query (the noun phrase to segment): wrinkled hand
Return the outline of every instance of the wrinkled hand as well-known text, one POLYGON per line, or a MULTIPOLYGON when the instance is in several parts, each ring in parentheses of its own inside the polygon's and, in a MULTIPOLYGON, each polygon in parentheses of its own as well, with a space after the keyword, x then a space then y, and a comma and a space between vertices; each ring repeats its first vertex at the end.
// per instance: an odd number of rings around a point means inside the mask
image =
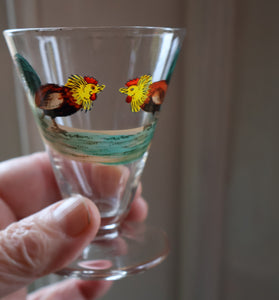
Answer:
MULTIPOLYGON (((69 279, 38 291, 28 296, 24 287, 38 278, 63 268, 78 256, 82 250, 96 235, 100 222, 100 215, 94 203, 88 199, 78 196, 59 201, 61 197, 46 153, 38 153, 28 156, 14 159, 0 163, 0 231, 0 268, 0 298, 6 296, 2 299, 24 299, 33 300, 37 299, 70 300, 76 300, 95 299, 105 293, 109 288, 111 283, 107 281, 84 281, 76 279, 69 279)), ((141 187, 139 187, 127 219, 134 221, 143 221, 147 214, 147 205, 141 196, 141 187)))

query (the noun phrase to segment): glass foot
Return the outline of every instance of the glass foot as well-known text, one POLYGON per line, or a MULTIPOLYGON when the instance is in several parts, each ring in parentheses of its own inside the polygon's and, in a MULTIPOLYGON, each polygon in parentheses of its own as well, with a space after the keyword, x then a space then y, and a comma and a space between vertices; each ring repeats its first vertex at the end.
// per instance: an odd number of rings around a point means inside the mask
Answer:
POLYGON ((167 257, 169 250, 169 246, 167 237, 165 233, 159 229, 149 227, 144 224, 137 224, 125 223, 116 237, 109 239, 102 239, 96 240, 86 247, 78 259, 65 268, 57 272, 57 274, 68 277, 73 277, 88 280, 117 280, 130 275, 137 274, 156 266, 160 263, 167 257))

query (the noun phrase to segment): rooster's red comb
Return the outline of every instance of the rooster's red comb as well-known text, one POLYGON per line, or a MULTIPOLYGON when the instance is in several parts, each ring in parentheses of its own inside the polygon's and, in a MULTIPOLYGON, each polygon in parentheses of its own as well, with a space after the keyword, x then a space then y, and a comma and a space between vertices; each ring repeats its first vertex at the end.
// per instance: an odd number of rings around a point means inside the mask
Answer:
POLYGON ((98 81, 92 77, 84 77, 84 80, 89 84, 98 84, 98 81))
POLYGON ((135 78, 137 79, 133 79, 129 81, 125 84, 128 88, 129 87, 133 85, 137 85, 139 80, 139 78, 135 78))

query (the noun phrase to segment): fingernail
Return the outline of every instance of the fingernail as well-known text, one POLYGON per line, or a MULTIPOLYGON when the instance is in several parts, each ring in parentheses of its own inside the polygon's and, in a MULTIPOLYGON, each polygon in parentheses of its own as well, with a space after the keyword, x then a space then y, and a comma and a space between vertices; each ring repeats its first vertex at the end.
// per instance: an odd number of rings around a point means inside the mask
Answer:
POLYGON ((91 222, 90 219, 90 214, 87 206, 84 199, 80 196, 76 196, 66 200, 55 209, 53 215, 56 220, 64 233, 71 237, 75 237, 85 231, 91 222))

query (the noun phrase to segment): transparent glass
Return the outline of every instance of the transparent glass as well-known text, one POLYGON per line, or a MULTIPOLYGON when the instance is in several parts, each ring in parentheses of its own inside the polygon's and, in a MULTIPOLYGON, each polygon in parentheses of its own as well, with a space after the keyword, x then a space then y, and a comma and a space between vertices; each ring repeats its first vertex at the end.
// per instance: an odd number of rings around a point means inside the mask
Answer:
POLYGON ((101 225, 97 236, 76 261, 66 268, 57 273, 87 279, 118 279, 128 275, 140 272, 156 265, 166 257, 168 252, 168 244, 165 234, 158 229, 148 227, 143 224, 122 224, 128 213, 142 174, 160 111, 181 46, 185 30, 176 28, 132 27, 104 27, 102 28, 42 28, 5 30, 4 34, 12 57, 26 91, 27 97, 43 140, 50 157, 62 196, 66 198, 74 194, 80 194, 89 198, 98 206, 101 216, 101 225))

